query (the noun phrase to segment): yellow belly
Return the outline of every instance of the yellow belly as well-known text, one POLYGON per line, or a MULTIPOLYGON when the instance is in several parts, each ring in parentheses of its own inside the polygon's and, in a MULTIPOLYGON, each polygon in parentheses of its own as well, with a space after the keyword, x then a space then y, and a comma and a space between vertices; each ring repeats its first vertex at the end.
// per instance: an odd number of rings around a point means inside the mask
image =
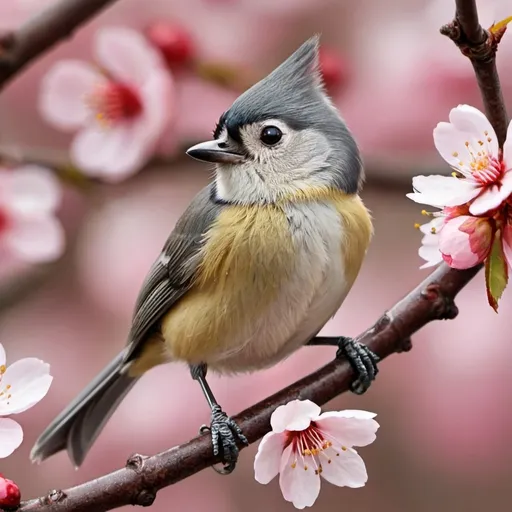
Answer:
POLYGON ((217 354, 236 350, 236 343, 249 318, 254 318, 277 298, 281 287, 293 272, 293 245, 283 210, 275 206, 231 206, 223 211, 208 234, 202 253, 202 262, 194 286, 164 318, 161 325, 161 332, 172 357, 196 364, 214 358, 217 354))

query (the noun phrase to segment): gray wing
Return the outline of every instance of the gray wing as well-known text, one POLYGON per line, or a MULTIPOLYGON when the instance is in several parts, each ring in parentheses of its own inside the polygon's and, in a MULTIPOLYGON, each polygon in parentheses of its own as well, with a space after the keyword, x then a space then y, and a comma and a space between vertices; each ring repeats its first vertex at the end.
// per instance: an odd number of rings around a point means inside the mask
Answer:
POLYGON ((166 242, 158 258, 152 266, 143 284, 137 299, 124 360, 131 360, 144 340, 151 331, 158 327, 159 321, 166 312, 184 295, 191 286, 199 261, 198 254, 204 240, 204 236, 225 205, 214 201, 214 185, 212 184, 203 189, 192 201, 178 221, 173 231, 166 242))

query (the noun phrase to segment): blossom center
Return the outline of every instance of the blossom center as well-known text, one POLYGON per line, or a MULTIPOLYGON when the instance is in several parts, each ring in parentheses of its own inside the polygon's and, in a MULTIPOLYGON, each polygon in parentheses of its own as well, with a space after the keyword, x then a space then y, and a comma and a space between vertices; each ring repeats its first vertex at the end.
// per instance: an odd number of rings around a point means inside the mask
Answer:
POLYGON ((89 103, 95 114, 97 120, 102 124, 109 124, 116 123, 123 120, 129 120, 135 118, 142 112, 143 106, 139 94, 130 86, 122 83, 114 82, 108 82, 97 87, 89 99, 89 103))
MULTIPOLYGON (((500 182, 506 170, 503 162, 499 160, 496 156, 489 154, 485 147, 484 141, 478 140, 477 142, 479 146, 476 150, 467 140, 465 144, 470 156, 469 169, 473 178, 479 185, 484 186, 495 184, 500 182)), ((453 156, 459 156, 455 152, 453 156)), ((489 142, 492 140, 488 137, 489 142)))
MULTIPOLYGON (((320 429, 313 421, 307 429, 300 431, 288 431, 288 444, 292 444, 292 451, 294 456, 292 460, 291 467, 293 469, 300 467, 308 472, 311 465, 316 475, 322 474, 322 461, 321 456, 329 465, 332 461, 330 455, 335 454, 336 457, 341 454, 334 449, 330 450, 333 446, 333 441, 329 440, 327 434, 320 429), (330 453, 325 453, 328 449, 330 453)), ((342 445, 341 450, 346 451, 346 447, 342 445)))

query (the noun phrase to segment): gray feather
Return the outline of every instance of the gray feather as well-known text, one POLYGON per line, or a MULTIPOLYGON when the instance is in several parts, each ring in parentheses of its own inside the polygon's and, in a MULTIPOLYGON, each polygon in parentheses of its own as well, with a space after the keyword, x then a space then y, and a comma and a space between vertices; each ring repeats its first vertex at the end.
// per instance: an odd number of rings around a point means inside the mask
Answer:
POLYGON ((331 144, 332 152, 329 158, 329 172, 332 177, 333 184, 348 193, 355 193, 359 190, 363 177, 362 161, 358 147, 346 124, 331 103, 324 90, 322 77, 319 68, 319 37, 315 36, 309 39, 286 60, 272 72, 241 95, 221 118, 221 124, 226 126, 228 132, 234 139, 240 126, 274 118, 281 119, 295 130, 314 129, 324 133, 331 144))
POLYGON ((44 431, 36 442, 31 452, 31 460, 40 461, 66 448, 74 466, 80 466, 93 443, 97 438, 106 422, 138 379, 127 376, 126 368, 130 361, 134 359, 149 334, 158 330, 161 317, 185 294, 192 284, 199 261, 198 254, 204 240, 204 236, 220 212, 226 206, 215 201, 212 184, 202 190, 194 199, 179 220, 167 241, 159 257, 150 269, 137 299, 131 328, 126 349, 115 358, 44 431))
POLYGON ((71 460, 76 467, 80 466, 88 450, 106 422, 122 399, 128 392, 136 381, 121 372, 123 365, 124 354, 121 353, 93 380, 51 424, 38 439, 32 449, 30 456, 31 460, 39 462, 66 448, 71 460))

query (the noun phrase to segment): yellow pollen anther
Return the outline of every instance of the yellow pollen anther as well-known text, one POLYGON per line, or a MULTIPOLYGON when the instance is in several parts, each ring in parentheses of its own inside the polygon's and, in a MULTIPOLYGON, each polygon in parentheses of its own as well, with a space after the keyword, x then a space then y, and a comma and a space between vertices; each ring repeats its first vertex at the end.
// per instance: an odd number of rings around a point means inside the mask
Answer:
POLYGON ((297 464, 298 463, 294 462, 291 464, 291 468, 294 469, 295 469, 297 464))
POLYGON ((461 168, 464 164, 464 162, 463 161, 459 161, 459 166, 461 166, 461 168))
POLYGON ((308 466, 306 465, 304 465, 304 470, 307 471, 308 470, 308 466))
POLYGON ((6 366, 4 365, 0 365, 0 375, 5 373, 6 369, 6 366))
POLYGON ((456 178, 458 177, 458 173, 455 171, 454 170, 451 174, 451 176, 456 178))
POLYGON ((478 140, 478 144, 481 146, 485 145, 484 144, 484 142, 480 140, 478 140))
POLYGON ((489 137, 488 136, 487 140, 489 143, 493 140, 489 137))
POLYGON ((428 212, 427 211, 423 209, 421 212, 421 214, 426 216, 427 214, 428 216, 428 212))
POLYGON ((469 147, 469 143, 467 140, 465 143, 466 148, 467 147, 469 147))
POLYGON ((311 455, 312 453, 310 449, 306 449, 302 451, 303 455, 311 455))
POLYGON ((8 394, 7 399, 9 399, 13 396, 11 394, 8 394))
POLYGON ((458 152, 453 152, 452 155, 454 157, 458 157, 458 152))
POLYGON ((431 231, 432 234, 436 234, 437 231, 435 227, 433 227, 432 226, 431 231))
POLYGON ((345 446, 343 446, 341 447, 343 451, 347 451, 347 447, 345 446))
POLYGON ((8 384, 7 386, 6 384, 6 390, 7 390, 11 389, 12 385, 8 384))
POLYGON ((415 230, 416 229, 420 229, 421 225, 422 224, 416 223, 414 225, 415 230))

